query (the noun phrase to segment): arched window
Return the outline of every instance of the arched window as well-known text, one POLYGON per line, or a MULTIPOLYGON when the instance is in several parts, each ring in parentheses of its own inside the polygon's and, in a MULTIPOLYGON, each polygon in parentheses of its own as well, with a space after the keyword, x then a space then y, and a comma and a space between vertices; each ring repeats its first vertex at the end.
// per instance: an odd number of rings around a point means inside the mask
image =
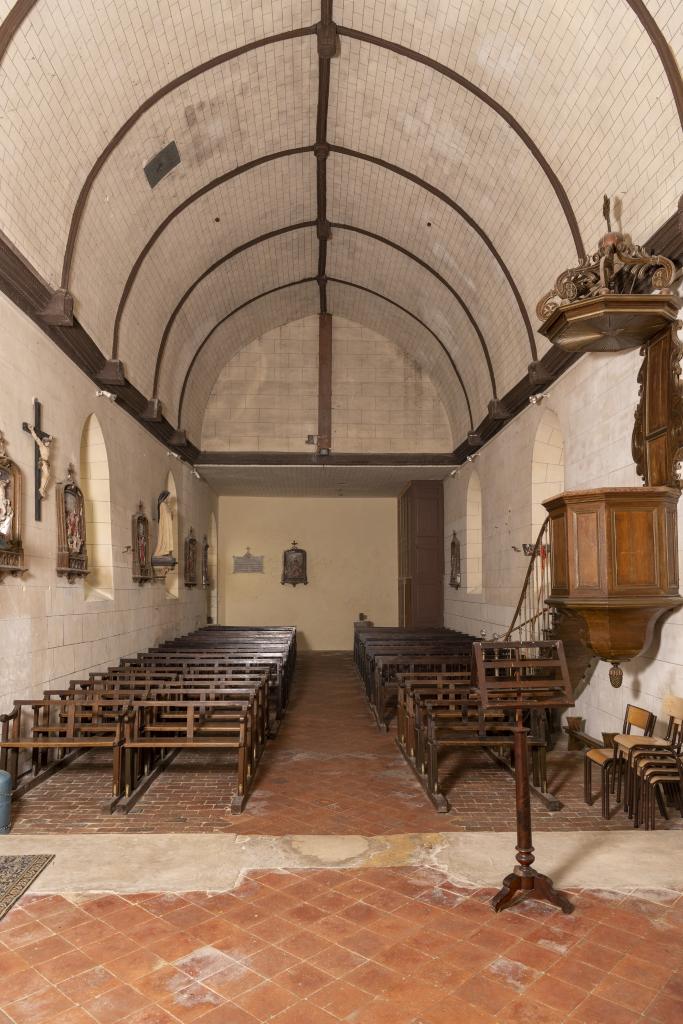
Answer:
POLYGON ((482 496, 480 480, 476 470, 472 470, 468 486, 466 508, 466 588, 468 594, 481 594, 483 590, 483 539, 482 496))
POLYGON ((535 436, 532 457, 532 536, 528 539, 534 543, 548 513, 541 502, 564 490, 564 445, 562 432, 557 415, 551 409, 544 409, 535 436))
POLYGON ((167 574, 164 582, 166 593, 169 598, 177 599, 179 595, 179 573, 181 556, 179 542, 178 505, 177 500, 177 490, 173 475, 169 470, 165 488, 169 493, 168 506, 173 518, 173 554, 176 559, 176 567, 167 574))
POLYGON ((106 447, 100 424, 95 414, 90 414, 86 420, 81 437, 79 483, 85 499, 86 529, 89 574, 85 580, 85 600, 113 599, 113 561, 109 467, 106 447))
POLYGON ((218 554, 217 550, 218 546, 218 536, 215 516, 212 512, 210 516, 209 546, 208 557, 209 579, 209 607, 208 614, 213 623, 218 623, 218 554))

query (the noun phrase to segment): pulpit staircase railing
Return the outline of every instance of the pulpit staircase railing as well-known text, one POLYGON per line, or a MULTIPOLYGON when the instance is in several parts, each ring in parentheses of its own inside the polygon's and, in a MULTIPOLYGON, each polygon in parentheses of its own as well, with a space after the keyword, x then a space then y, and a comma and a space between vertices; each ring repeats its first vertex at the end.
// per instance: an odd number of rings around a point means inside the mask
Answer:
POLYGON ((511 624, 502 639, 527 641, 562 640, 570 677, 576 697, 588 683, 587 672, 595 658, 583 641, 581 621, 570 615, 560 612, 545 603, 551 592, 551 568, 550 517, 546 517, 539 532, 531 556, 520 595, 511 624))
POLYGON ((550 593, 550 517, 546 517, 537 537, 530 559, 524 582, 511 624, 504 636, 503 640, 539 641, 553 637, 556 623, 555 613, 545 602, 550 593))

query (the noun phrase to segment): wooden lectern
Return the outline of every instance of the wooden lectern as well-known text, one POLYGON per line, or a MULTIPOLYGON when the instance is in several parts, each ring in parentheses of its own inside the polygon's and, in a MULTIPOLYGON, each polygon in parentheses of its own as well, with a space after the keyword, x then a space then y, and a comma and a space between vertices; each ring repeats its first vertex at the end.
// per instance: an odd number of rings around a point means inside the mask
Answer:
POLYGON ((496 708, 514 711, 514 746, 517 834, 517 866, 503 881, 502 887, 490 903, 496 912, 529 898, 545 900, 562 909, 564 913, 571 913, 574 908, 566 896, 555 890, 551 879, 532 868, 534 857, 532 839, 527 734, 524 717, 534 712, 544 712, 550 708, 566 708, 574 705, 573 694, 561 641, 521 642, 477 643, 473 645, 475 677, 480 693, 482 709, 496 708))

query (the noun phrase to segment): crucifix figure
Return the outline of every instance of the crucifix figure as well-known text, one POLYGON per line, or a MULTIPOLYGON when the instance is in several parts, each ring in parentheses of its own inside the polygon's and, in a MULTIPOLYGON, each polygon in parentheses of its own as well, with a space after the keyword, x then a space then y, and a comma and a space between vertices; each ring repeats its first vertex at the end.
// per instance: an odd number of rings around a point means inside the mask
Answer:
POLYGON ((35 521, 41 521, 42 517, 41 501, 46 497, 50 474, 50 446, 54 438, 41 429, 41 403, 34 398, 34 424, 22 423, 22 429, 31 435, 35 444, 35 521))

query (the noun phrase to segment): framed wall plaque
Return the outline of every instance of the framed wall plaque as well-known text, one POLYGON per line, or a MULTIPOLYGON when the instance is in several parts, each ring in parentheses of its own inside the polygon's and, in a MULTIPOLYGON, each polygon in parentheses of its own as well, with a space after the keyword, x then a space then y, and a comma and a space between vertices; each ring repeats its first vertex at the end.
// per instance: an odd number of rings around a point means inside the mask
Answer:
POLYGON ((291 548, 286 550, 283 555, 283 568, 281 582, 283 585, 288 584, 294 586, 301 584, 307 585, 307 555, 306 551, 298 546, 296 540, 293 540, 291 548))
POLYGON ((85 504, 82 492, 75 482, 73 465, 69 465, 66 480, 57 484, 57 526, 58 530, 57 575, 66 577, 71 584, 78 578, 85 578, 88 574, 88 563, 86 543, 85 504))
POLYGON ((264 573, 264 555, 253 555, 248 546, 244 555, 233 555, 233 574, 252 573, 264 573))
POLYGON ((6 455, 6 442, 0 432, 0 583, 6 575, 20 575, 25 571, 23 561, 24 556, 21 538, 22 504, 22 480, 20 468, 6 455))
POLYGON ((194 535, 194 529, 190 527, 189 533, 185 541, 184 576, 184 583, 187 588, 194 588, 197 584, 198 542, 194 535))
POLYGON ((142 501, 140 501, 137 513, 132 516, 132 579, 141 585, 149 581, 153 581, 154 577, 151 561, 150 536, 149 518, 145 515, 142 501))

